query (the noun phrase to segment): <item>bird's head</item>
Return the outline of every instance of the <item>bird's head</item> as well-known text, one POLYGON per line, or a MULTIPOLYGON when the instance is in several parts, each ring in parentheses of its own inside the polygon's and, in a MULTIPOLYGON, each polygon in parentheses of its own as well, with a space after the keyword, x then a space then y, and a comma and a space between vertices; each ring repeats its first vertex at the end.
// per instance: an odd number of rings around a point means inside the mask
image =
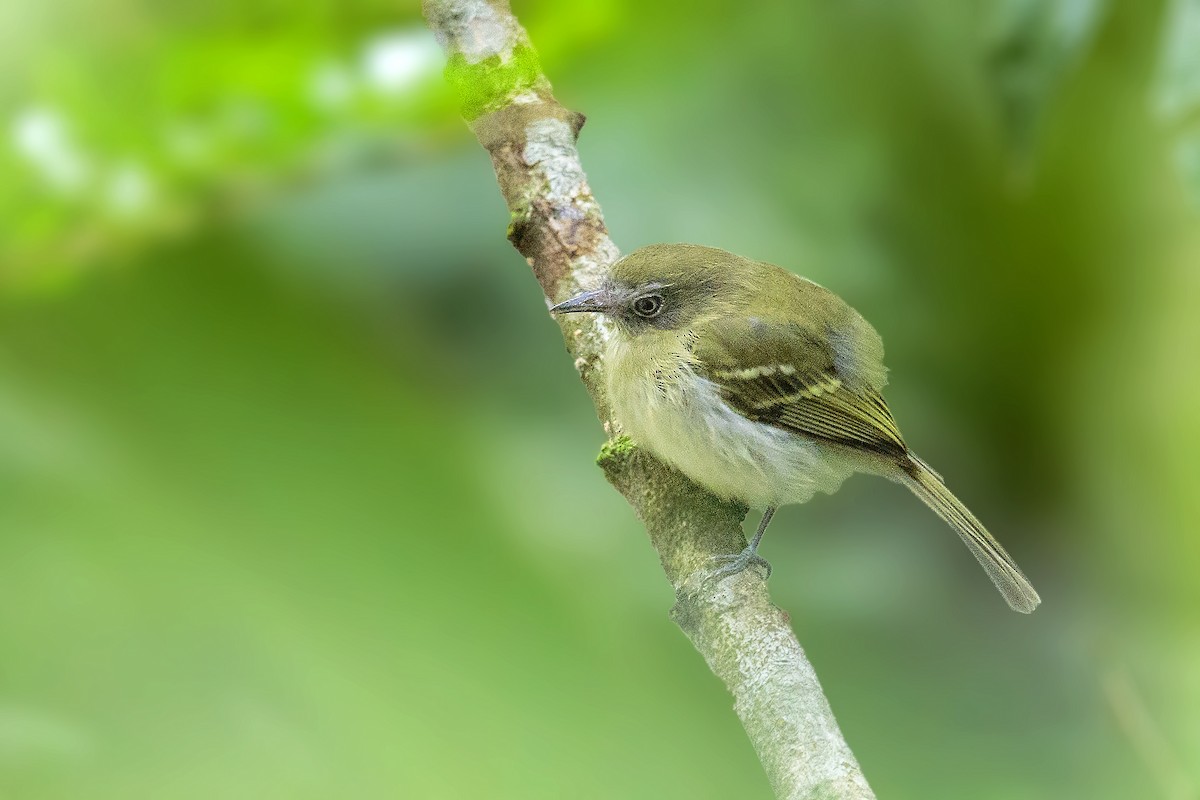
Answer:
POLYGON ((689 327, 699 318, 712 313, 726 298, 731 273, 737 272, 738 262, 745 261, 730 253, 713 248, 684 244, 657 244, 641 248, 616 262, 602 285, 571 298, 551 308, 554 314, 589 312, 605 314, 627 332, 634 335, 650 330, 674 330, 689 327))

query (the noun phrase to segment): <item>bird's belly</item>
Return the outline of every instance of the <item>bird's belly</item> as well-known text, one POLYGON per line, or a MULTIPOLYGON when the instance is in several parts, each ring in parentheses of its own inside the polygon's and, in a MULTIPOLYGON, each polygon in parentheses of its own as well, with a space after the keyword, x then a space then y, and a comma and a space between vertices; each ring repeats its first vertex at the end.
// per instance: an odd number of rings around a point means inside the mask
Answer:
POLYGON ((814 440, 768 425, 746 419, 724 403, 716 386, 684 366, 668 373, 660 369, 646 373, 645 380, 626 379, 609 386, 614 413, 625 434, 718 496, 759 507, 806 502, 817 491, 834 492, 855 469, 846 457, 814 440))

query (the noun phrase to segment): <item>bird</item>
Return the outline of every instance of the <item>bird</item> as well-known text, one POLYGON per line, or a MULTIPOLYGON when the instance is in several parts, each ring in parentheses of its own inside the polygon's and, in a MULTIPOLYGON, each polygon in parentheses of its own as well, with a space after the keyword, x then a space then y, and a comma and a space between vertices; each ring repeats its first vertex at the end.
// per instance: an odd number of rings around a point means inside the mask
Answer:
POLYGON ((835 493, 849 475, 861 472, 885 477, 910 489, 958 534, 1013 610, 1030 614, 1041 599, 1013 559, 931 468, 908 447, 881 393, 887 381, 881 338, 872 326, 835 293, 786 269, 709 246, 670 243, 645 246, 616 261, 600 284, 551 307, 552 314, 601 313, 610 323, 602 363, 612 413, 621 430, 635 442, 723 500, 765 510, 755 535, 741 553, 718 557, 717 577, 724 577, 757 565, 770 577, 771 566, 757 551, 777 507, 809 501, 816 492, 835 493))

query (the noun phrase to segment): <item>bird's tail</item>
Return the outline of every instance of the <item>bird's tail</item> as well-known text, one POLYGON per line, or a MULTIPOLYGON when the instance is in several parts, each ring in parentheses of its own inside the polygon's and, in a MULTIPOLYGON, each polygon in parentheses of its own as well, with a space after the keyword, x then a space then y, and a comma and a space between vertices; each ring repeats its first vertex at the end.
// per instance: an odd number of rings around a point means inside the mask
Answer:
POLYGON ((1011 608, 1022 613, 1030 613, 1040 604, 1040 597, 1016 564, 1004 549, 964 505, 949 490, 938 475, 917 457, 910 455, 911 462, 905 465, 905 474, 902 481, 916 495, 954 529, 984 569, 1011 608))

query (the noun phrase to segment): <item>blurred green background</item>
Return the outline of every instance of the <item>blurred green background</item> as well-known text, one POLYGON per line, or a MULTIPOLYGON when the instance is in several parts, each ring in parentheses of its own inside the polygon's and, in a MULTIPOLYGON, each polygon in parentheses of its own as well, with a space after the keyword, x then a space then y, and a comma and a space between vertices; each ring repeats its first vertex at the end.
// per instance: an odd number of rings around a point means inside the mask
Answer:
MULTIPOLYGON (((487 159, 460 120, 441 78, 441 55, 412 2, 378 1, 4 0, 0 4, 0 775, 3 798, 562 798, 770 797, 769 789, 723 690, 666 615, 673 597, 638 523, 592 462, 603 437, 530 274, 503 236, 507 219, 487 159)), ((773 595, 790 614, 853 748, 880 798, 1197 798, 1200 770, 1200 3, 1091 0, 947 0, 651 4, 623 0, 517 3, 562 102, 589 115, 580 150, 621 249, 658 241, 696 241, 786 265, 837 291, 877 326, 889 348, 890 402, 908 437, 1017 557, 1045 599, 1032 618, 1011 613, 951 532, 900 487, 858 476, 837 495, 783 510, 763 551, 774 562, 773 595)))

